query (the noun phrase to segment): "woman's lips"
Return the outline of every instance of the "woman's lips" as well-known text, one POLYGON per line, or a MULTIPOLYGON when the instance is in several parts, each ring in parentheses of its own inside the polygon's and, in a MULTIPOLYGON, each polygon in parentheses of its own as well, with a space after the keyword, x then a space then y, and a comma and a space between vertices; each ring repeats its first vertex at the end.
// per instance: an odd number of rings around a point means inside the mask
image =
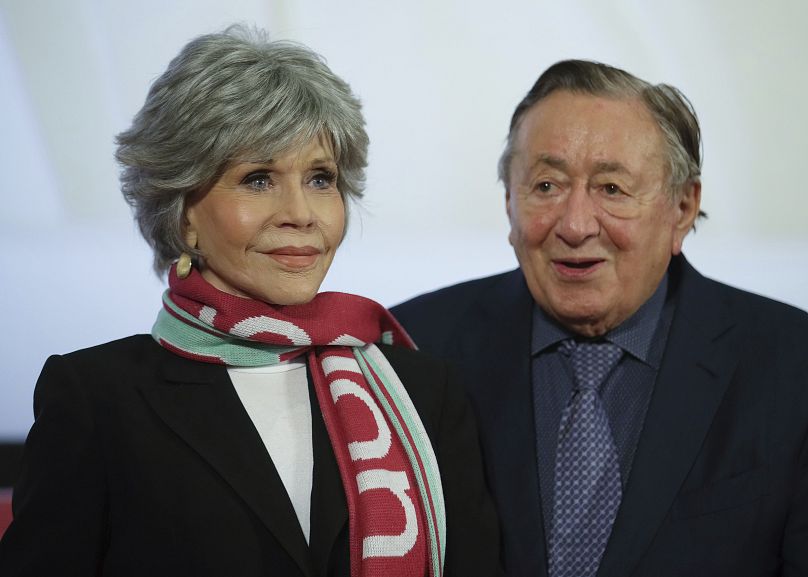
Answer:
POLYGON ((606 261, 604 259, 592 258, 574 258, 570 259, 552 259, 552 266, 561 277, 573 280, 584 279, 592 275, 604 265, 606 261))
POLYGON ((313 265, 317 260, 322 251, 317 248, 309 246, 300 247, 290 246, 286 246, 267 251, 267 255, 285 267, 295 269, 304 269, 313 265))

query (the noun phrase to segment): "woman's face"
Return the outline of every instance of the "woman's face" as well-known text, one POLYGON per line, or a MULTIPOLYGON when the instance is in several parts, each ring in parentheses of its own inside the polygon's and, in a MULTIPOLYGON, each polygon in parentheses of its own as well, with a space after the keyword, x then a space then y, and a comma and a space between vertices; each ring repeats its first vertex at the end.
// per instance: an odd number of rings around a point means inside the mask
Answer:
POLYGON ((201 274, 211 284, 224 292, 279 305, 301 304, 311 301, 317 293, 343 236, 345 217, 343 200, 336 185, 338 168, 328 138, 315 138, 298 149, 275 158, 265 164, 242 162, 233 164, 205 195, 192 201, 186 208, 186 239, 191 246, 196 246, 202 254, 201 274))

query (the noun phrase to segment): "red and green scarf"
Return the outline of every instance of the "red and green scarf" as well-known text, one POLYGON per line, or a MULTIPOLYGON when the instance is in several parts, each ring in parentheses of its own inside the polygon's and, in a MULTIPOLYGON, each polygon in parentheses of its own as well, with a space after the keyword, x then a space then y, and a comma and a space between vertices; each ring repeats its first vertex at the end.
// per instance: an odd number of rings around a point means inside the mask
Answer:
POLYGON ((163 304, 151 333, 157 342, 174 353, 197 361, 235 366, 258 366, 275 364, 305 355, 316 393, 341 474, 349 515, 351 577, 415 577, 442 576, 446 533, 443 494, 435 453, 411 399, 386 358, 373 343, 380 342, 416 348, 406 333, 385 308, 374 301, 354 295, 331 292, 321 293, 305 305, 277 306, 224 293, 213 287, 194 269, 186 279, 179 279, 173 267, 169 274, 169 289, 163 294, 163 304))

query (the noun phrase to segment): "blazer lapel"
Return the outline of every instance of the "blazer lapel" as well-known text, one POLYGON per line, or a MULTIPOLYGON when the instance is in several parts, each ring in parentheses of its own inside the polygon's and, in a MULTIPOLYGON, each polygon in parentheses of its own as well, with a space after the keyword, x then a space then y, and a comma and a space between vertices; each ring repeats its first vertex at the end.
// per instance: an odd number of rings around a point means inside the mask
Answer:
POLYGON ((326 575, 333 549, 340 534, 348 521, 348 513, 344 490, 338 466, 317 399, 310 380, 309 392, 312 414, 312 433, 314 464, 311 504, 311 519, 310 548, 317 575, 326 575))
POLYGON ((464 384, 471 393, 480 429, 486 432, 481 435, 489 486, 494 496, 500 516, 508 526, 508 532, 503 539, 503 556, 507 570, 510 565, 521 567, 525 573, 539 577, 547 575, 545 543, 540 497, 535 443, 524 441, 535 439, 534 408, 531 383, 530 338, 533 300, 518 269, 506 275, 474 304, 464 322, 459 325, 455 334, 457 351, 453 356, 466 365, 461 372, 469 380, 464 384))
POLYGON ((302 573, 308 577, 313 575, 307 544, 283 484, 258 434, 240 400, 223 366, 199 363, 166 352, 162 368, 162 380, 140 385, 141 392, 152 408, 168 426, 215 469, 246 502, 300 567, 302 573))
POLYGON ((667 514, 700 448, 727 387, 737 359, 733 352, 738 336, 720 300, 712 293, 710 284, 682 259, 674 264, 683 268, 675 312, 661 366, 649 406, 625 495, 598 573, 599 577, 618 577, 632 574, 667 514))

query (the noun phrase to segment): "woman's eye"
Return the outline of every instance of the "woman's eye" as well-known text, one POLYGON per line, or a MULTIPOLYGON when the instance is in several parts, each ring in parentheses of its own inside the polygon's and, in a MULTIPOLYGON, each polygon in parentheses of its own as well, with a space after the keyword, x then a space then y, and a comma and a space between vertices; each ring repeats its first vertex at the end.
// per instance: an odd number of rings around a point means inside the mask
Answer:
POLYGON ((329 171, 324 171, 316 174, 311 178, 310 183, 314 188, 323 189, 330 188, 328 187, 332 186, 336 179, 336 175, 329 171))
POLYGON ((265 172, 256 172, 248 175, 242 180, 242 184, 255 191, 260 191, 268 189, 271 185, 271 182, 269 174, 265 172))

